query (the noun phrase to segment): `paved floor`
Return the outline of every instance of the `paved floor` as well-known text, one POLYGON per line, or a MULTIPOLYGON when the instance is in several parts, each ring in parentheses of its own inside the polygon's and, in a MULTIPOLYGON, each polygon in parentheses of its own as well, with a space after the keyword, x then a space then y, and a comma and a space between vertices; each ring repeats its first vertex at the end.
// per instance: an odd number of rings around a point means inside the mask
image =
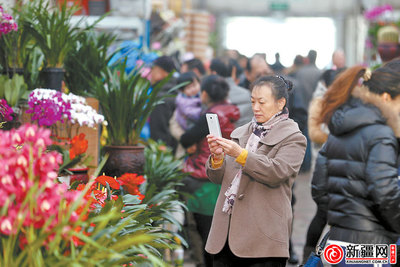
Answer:
MULTIPOLYGON (((306 233, 310 222, 314 215, 316 210, 316 206, 311 197, 311 191, 310 187, 312 171, 311 172, 303 173, 298 176, 295 185, 294 193, 297 200, 294 209, 294 222, 293 227, 292 240, 294 247, 295 251, 301 260, 303 256, 303 247, 305 243, 306 233)), ((186 256, 184 267, 196 267, 186 256)), ((287 267, 293 267, 298 265, 292 265, 288 264, 287 267)))

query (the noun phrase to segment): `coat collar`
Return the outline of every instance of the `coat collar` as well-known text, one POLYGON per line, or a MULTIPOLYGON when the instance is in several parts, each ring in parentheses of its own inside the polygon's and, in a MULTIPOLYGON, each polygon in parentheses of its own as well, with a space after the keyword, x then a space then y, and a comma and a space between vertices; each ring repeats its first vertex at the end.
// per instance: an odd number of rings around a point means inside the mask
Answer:
POLYGON ((352 92, 352 96, 361 99, 364 103, 368 104, 372 104, 372 105, 377 107, 381 112, 382 116, 387 120, 386 124, 390 127, 391 127, 396 137, 399 138, 400 136, 400 116, 394 112, 380 99, 379 95, 375 94, 371 92, 364 86, 356 86, 352 92))
MULTIPOLYGON (((291 119, 287 119, 278 123, 275 127, 273 127, 269 133, 259 141, 261 143, 272 146, 277 144, 289 136, 295 133, 300 131, 297 124, 291 119)), ((252 132, 251 122, 250 122, 234 130, 231 134, 231 139, 238 139, 241 146, 244 147, 246 143, 252 132)))

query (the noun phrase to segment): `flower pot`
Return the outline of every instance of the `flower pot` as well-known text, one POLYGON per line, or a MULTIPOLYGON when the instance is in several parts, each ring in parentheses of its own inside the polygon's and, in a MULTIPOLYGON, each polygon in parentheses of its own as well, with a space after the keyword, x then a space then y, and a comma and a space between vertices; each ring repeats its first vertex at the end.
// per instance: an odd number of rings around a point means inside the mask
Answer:
POLYGON ((8 70, 3 70, 2 74, 6 75, 7 73, 10 79, 15 75, 13 74, 17 74, 23 76, 24 74, 24 69, 22 68, 8 68, 8 70))
POLYGON ((144 150, 144 146, 137 145, 137 146, 104 146, 105 153, 109 153, 109 158, 104 166, 102 171, 105 175, 113 177, 116 176, 118 177, 125 173, 135 173, 141 175, 144 173, 144 165, 145 161, 144 150))
POLYGON ((379 44, 378 45, 378 52, 383 62, 387 62, 395 58, 400 56, 400 44, 394 43, 381 43, 379 44))
POLYGON ((64 77, 65 70, 61 68, 46 68, 41 71, 41 76, 43 84, 42 86, 43 88, 52 89, 59 91, 61 91, 62 86, 62 82, 64 77))
POLYGON ((89 180, 89 177, 88 172, 89 168, 85 167, 86 168, 73 168, 67 169, 73 173, 70 176, 70 184, 72 184, 76 181, 80 182, 78 183, 82 183, 86 184, 89 180))

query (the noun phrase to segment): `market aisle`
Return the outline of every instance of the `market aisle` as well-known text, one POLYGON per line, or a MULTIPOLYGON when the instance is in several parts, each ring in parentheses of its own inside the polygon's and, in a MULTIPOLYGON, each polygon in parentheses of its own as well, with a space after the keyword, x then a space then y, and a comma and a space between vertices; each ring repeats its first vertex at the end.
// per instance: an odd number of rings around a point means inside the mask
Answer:
MULTIPOLYGON (((296 181, 295 191, 294 192, 297 199, 294 210, 294 222, 292 240, 296 252, 300 259, 302 259, 303 247, 305 242, 306 234, 307 229, 310 222, 316 211, 316 206, 311 197, 311 190, 310 185, 312 172, 307 172, 299 175, 296 181)), ((186 259, 184 267, 196 267, 193 263, 186 259)), ((287 267, 297 266, 288 264, 287 267)))
MULTIPOLYGON (((297 200, 294 209, 294 221, 292 237, 292 241, 296 252, 300 260, 302 259, 303 255, 303 248, 305 243, 306 237, 306 233, 308 229, 309 224, 313 217, 315 213, 316 209, 316 205, 312 199, 311 194, 311 181, 312 171, 300 174, 297 178, 294 192, 297 200)), ((287 266, 296 266, 288 264, 287 266)))

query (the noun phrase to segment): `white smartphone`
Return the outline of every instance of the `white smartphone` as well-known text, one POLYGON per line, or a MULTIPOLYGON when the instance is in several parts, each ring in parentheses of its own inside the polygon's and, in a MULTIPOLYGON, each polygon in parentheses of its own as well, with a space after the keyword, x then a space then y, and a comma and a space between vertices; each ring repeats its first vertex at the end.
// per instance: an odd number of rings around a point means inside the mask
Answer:
POLYGON ((206 117, 209 130, 209 133, 214 136, 217 137, 222 137, 220 126, 217 114, 207 113, 206 112, 206 117))

